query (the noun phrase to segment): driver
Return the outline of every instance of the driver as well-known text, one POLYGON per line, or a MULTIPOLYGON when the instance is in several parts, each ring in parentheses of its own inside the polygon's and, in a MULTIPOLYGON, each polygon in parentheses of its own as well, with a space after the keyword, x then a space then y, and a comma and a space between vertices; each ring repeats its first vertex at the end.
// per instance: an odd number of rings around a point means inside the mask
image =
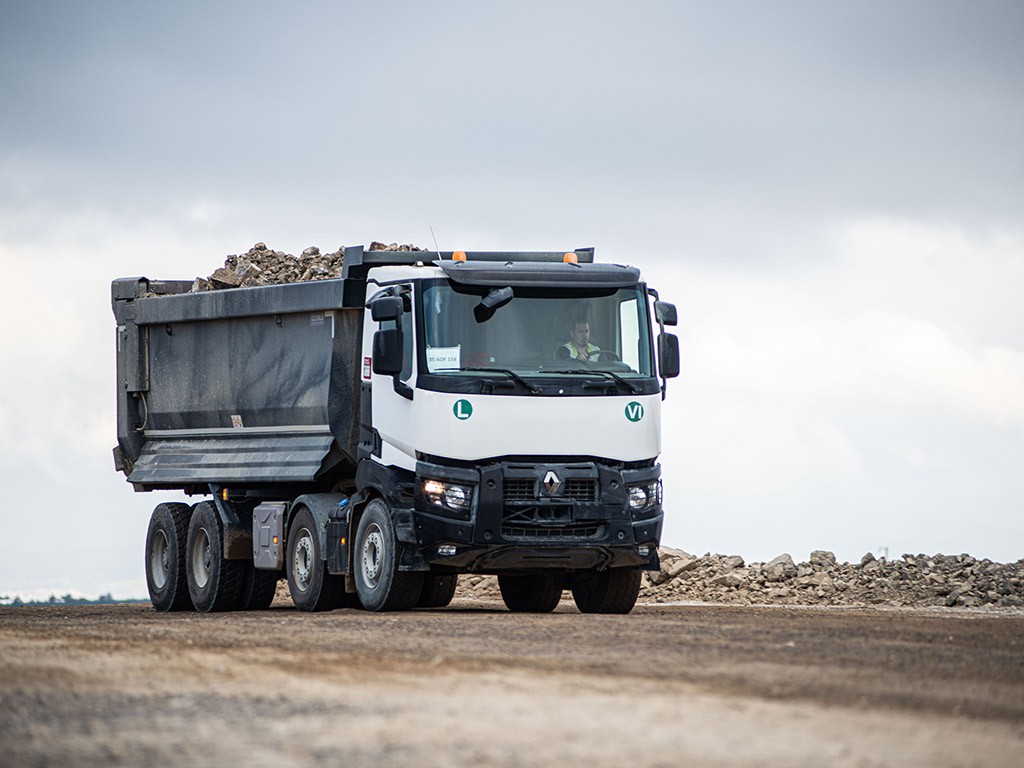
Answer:
POLYGON ((585 319, 576 319, 569 327, 569 341, 559 346, 555 352, 555 358, 559 360, 574 359, 589 361, 597 360, 600 353, 600 347, 590 343, 590 329, 589 322, 585 319))

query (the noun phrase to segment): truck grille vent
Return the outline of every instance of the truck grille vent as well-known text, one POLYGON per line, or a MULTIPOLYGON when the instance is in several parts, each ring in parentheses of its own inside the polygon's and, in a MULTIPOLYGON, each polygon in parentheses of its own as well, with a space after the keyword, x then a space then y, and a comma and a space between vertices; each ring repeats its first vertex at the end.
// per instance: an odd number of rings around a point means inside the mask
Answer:
POLYGON ((503 484, 503 495, 505 501, 533 501, 536 497, 536 485, 534 480, 530 478, 505 478, 503 484))
POLYGON ((596 481, 592 479, 580 478, 570 478, 565 481, 564 496, 582 502, 591 502, 595 501, 597 497, 596 490, 596 481))
POLYGON ((551 525, 561 523, 568 523, 572 521, 572 506, 567 504, 560 505, 542 505, 530 506, 518 505, 514 507, 506 507, 503 513, 503 523, 516 525, 521 524, 540 524, 551 525))
POLYGON ((604 526, 597 524, 574 524, 555 527, 519 525, 503 525, 501 531, 503 537, 507 539, 552 540, 569 540, 594 539, 603 535, 604 526))

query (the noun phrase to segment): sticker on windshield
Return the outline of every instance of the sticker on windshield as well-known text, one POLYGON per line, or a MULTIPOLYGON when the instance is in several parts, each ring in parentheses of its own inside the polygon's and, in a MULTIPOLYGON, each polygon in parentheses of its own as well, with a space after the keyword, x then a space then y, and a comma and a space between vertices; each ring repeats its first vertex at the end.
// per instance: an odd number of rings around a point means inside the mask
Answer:
POLYGON ((472 404, 467 399, 461 399, 456 401, 453 407, 453 412, 456 418, 460 420, 467 420, 472 416, 473 410, 472 404))
POLYGON ((460 361, 461 355, 461 346, 456 346, 452 347, 428 347, 426 351, 427 363, 428 371, 432 373, 442 370, 456 370, 461 367, 460 361))
POLYGON ((636 401, 633 401, 625 406, 625 414, 627 419, 632 422, 639 422, 643 417, 644 413, 644 409, 642 404, 636 401))

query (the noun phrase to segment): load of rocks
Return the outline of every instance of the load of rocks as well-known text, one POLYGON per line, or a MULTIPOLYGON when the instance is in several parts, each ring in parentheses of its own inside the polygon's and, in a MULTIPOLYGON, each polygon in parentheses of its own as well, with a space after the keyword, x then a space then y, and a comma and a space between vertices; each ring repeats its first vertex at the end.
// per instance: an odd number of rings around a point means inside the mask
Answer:
MULTIPOLYGON (((789 554, 783 554, 766 563, 746 563, 741 556, 713 554, 698 556, 667 547, 659 550, 661 571, 644 573, 639 601, 643 603, 682 602, 702 602, 748 604, 815 605, 970 606, 1024 607, 1024 559, 1008 564, 976 559, 969 555, 904 555, 899 560, 877 559, 869 552, 857 564, 839 563, 830 551, 814 551, 807 562, 796 563, 789 554)), ((495 576, 462 576, 456 596, 501 600, 495 576)))
MULTIPOLYGON (((196 277, 191 290, 195 292, 230 288, 247 287, 318 280, 342 277, 344 246, 333 252, 323 254, 317 246, 306 248, 299 257, 269 248, 260 241, 244 254, 227 256, 223 267, 219 268, 206 278, 196 277)), ((412 245, 386 244, 374 241, 369 247, 369 251, 420 251, 425 250, 412 245)))

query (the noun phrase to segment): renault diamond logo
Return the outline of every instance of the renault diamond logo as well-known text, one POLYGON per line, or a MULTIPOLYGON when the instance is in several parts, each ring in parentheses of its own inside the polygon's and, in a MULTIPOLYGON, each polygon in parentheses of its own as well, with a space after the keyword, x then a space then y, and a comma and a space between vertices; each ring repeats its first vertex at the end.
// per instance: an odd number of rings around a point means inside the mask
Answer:
POLYGON ((543 486, 549 495, 554 495, 560 487, 561 483, 560 479, 553 470, 549 470, 544 477, 543 482, 543 486))

